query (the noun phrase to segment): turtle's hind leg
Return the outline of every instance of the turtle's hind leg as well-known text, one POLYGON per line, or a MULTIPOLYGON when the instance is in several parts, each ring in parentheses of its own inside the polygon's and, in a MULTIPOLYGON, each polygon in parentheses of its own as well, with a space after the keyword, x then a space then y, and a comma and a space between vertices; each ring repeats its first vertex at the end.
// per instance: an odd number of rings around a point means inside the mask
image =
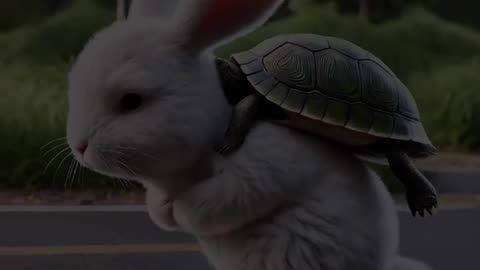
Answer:
POLYGON ((225 137, 221 145, 216 148, 217 152, 223 155, 226 155, 231 153, 238 149, 243 143, 246 136, 256 120, 259 119, 260 109, 262 102, 263 97, 258 94, 253 94, 246 97, 239 102, 235 107, 228 127, 226 132, 225 137))
POLYGON ((391 169, 394 174, 404 185, 406 189, 406 195, 408 204, 413 216, 415 216, 417 211, 423 218, 425 210, 431 214, 432 214, 432 210, 438 206, 437 199, 437 193, 434 187, 426 177, 420 172, 411 159, 404 151, 393 151, 386 155, 391 169))

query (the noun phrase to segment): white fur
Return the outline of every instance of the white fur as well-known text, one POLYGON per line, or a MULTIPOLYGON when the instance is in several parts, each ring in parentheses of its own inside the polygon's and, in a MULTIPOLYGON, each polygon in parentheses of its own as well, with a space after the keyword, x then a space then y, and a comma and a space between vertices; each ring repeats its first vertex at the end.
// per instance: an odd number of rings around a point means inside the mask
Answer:
MULTIPOLYGON (((206 35, 206 40, 196 40, 193 36, 196 18, 201 18, 205 10, 193 5, 178 12, 193 20, 176 20, 166 23, 148 16, 117 22, 97 33, 78 57, 69 76, 69 109, 67 131, 68 142, 76 157, 84 166, 106 175, 135 180, 147 187, 147 204, 150 216, 155 224, 168 231, 184 231, 197 237, 205 253, 215 267, 220 270, 279 270, 284 269, 313 270, 391 270, 424 269, 420 264, 397 256, 398 235, 397 220, 392 200, 381 181, 350 153, 337 146, 270 123, 260 122, 253 128, 241 149, 227 159, 213 153, 213 147, 222 140, 232 112, 223 94, 209 48, 221 41, 216 35, 206 35), (125 93, 136 93, 144 97, 145 102, 139 109, 127 113, 117 111, 120 100, 125 93), (84 156, 74 150, 86 140, 89 145, 84 156)), ((269 1, 275 3, 249 26, 232 24, 230 37, 250 29, 264 20, 281 1, 269 1)), ((137 15, 142 13, 139 6, 137 15)))
MULTIPOLYGON (((324 141, 306 136, 269 123, 259 123, 250 133, 243 147, 229 159, 216 158, 216 175, 201 182, 174 197, 173 202, 173 222, 178 224, 178 230, 187 232, 197 236, 204 252, 216 269, 241 270, 320 269, 337 270, 358 269, 362 270, 405 269, 421 269, 421 263, 400 259, 397 254, 398 238, 398 222, 393 201, 380 179, 365 167, 363 163, 341 148, 324 141)), ((155 216, 159 209, 149 206, 150 215, 155 216)), ((149 195, 149 201, 155 196, 154 192, 149 195)), ((164 216, 156 216, 160 221, 164 216)))
POLYGON ((423 263, 398 256, 398 220, 393 201, 381 180, 350 153, 335 145, 268 123, 259 123, 250 133, 243 147, 229 158, 214 157, 215 175, 192 186, 169 199, 173 202, 165 204, 164 191, 148 186, 147 201, 149 213, 156 224, 169 231, 181 231, 193 234, 197 237, 205 254, 216 269, 277 270, 285 269, 370 270, 431 270, 423 263))

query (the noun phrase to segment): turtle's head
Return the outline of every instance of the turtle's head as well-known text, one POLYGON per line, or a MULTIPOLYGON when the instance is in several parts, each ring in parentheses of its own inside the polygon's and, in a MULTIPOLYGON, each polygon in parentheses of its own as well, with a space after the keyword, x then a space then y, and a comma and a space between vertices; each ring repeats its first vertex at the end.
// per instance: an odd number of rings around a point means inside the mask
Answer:
MULTIPOLYGON (((69 75, 68 86, 68 107, 67 140, 77 160, 83 165, 103 174, 140 181, 155 179, 162 179, 179 171, 183 171, 203 157, 222 138, 230 116, 230 108, 220 86, 211 49, 234 34, 244 30, 252 23, 247 23, 247 19, 254 20, 265 15, 266 11, 277 5, 281 1, 273 0, 263 1, 256 13, 249 11, 242 23, 240 18, 218 12, 232 7, 224 6, 225 1, 215 0, 176 1, 134 0, 129 19, 116 22, 95 34, 78 56, 69 75), (177 12, 158 13, 154 10, 166 10, 178 2, 182 3, 177 12)), ((244 1, 230 1, 233 6, 241 8, 244 1)))

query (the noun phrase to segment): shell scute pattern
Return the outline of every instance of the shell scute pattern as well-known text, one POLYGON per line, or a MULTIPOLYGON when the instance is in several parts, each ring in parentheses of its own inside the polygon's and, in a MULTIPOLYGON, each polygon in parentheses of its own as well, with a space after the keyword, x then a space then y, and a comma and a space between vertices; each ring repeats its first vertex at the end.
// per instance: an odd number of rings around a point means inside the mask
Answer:
POLYGON ((359 103, 351 105, 350 110, 350 116, 349 120, 346 125, 346 127, 351 129, 355 131, 365 132, 367 130, 368 132, 372 126, 374 119, 374 113, 368 107, 361 103, 359 103))
POLYGON ((368 132, 369 134, 377 136, 382 137, 390 138, 392 136, 394 125, 394 116, 392 115, 377 111, 377 112, 374 113, 374 117, 373 123, 371 127, 368 132))
POLYGON ((276 104, 280 104, 283 103, 289 92, 289 88, 285 85, 281 83, 278 83, 266 96, 267 99, 272 102, 276 104))
POLYGON ((406 86, 397 78, 395 78, 399 93, 399 113, 409 118, 416 120, 420 120, 419 116, 420 114, 413 96, 406 86))
POLYGON ((331 48, 342 53, 347 56, 348 56, 353 59, 357 60, 370 59, 370 54, 366 51, 361 48, 357 45, 349 41, 334 37, 326 37, 327 40, 331 48))
POLYGON ((319 90, 329 96, 344 99, 348 101, 361 101, 361 91, 359 81, 359 75, 356 61, 341 54, 331 49, 328 49, 315 54, 316 66, 317 67, 316 74, 316 85, 319 90))
POLYGON ((408 89, 382 61, 369 52, 350 42, 342 39, 311 34, 290 34, 276 36, 261 43, 247 52, 236 54, 232 56, 242 68, 251 84, 270 101, 289 111, 297 113, 309 118, 380 137, 402 140, 411 140, 426 144, 431 144, 421 123, 417 106, 413 97, 408 89), (257 60, 252 56, 257 55, 257 60), (261 67, 259 72, 259 62, 261 67))
POLYGON ((328 97, 324 95, 317 92, 314 92, 309 94, 308 99, 307 99, 302 111, 302 115, 317 120, 322 120, 325 114, 328 102, 328 97))
POLYGON ((349 104, 346 103, 338 100, 333 99, 329 99, 328 102, 325 114, 323 118, 323 122, 337 126, 344 126, 346 123, 348 119, 349 111, 349 104))
POLYGON ((312 52, 302 47, 288 43, 287 43, 263 58, 264 66, 267 72, 273 75, 279 81, 291 87, 308 91, 315 89, 315 61, 312 52))
POLYGON ((287 96, 282 103, 281 106, 291 111, 296 113, 300 113, 303 109, 307 98, 307 94, 303 91, 301 91, 294 89, 290 89, 287 96))
POLYGON ((363 101, 373 107, 390 112, 397 112, 398 108, 398 94, 395 80, 385 70, 375 63, 371 61, 359 61, 363 95, 363 101))
POLYGON ((388 73, 392 76, 395 76, 394 72, 381 60, 377 57, 368 51, 349 41, 334 37, 327 37, 328 42, 331 48, 340 52, 356 60, 368 60, 374 62, 383 68, 388 73))

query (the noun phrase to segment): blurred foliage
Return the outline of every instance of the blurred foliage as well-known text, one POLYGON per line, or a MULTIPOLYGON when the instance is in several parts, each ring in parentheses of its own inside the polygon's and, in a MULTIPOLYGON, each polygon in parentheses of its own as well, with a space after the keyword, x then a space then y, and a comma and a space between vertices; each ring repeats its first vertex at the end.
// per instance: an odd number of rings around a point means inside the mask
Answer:
MULTIPOLYGON (((422 8, 413 6, 396 18, 381 24, 373 24, 359 20, 356 14, 339 14, 334 3, 327 0, 292 0, 289 6, 291 16, 277 18, 254 32, 217 50, 218 56, 227 56, 232 53, 248 49, 269 37, 283 33, 308 32, 345 38, 372 52, 379 57, 409 86, 417 100, 426 128, 434 143, 441 149, 459 149, 467 151, 480 150, 480 106, 479 93, 480 79, 477 74, 480 69, 480 57, 480 34, 459 25, 446 22, 422 8)), ((0 174, 1 184, 6 186, 39 187, 63 186, 66 177, 73 174, 73 167, 69 167, 71 158, 62 150, 64 141, 58 140, 43 148, 48 142, 65 136, 65 115, 66 111, 65 82, 70 63, 93 33, 114 21, 114 0, 74 0, 52 1, 52 8, 25 12, 14 6, 7 12, 4 8, 0 12, 21 15, 0 27, 10 30, 0 34, 0 84, 2 95, 0 102, 0 158, 0 174), (48 161, 57 155, 56 161, 43 173, 48 161)), ((91 173, 83 184, 90 186, 111 186, 114 182, 91 173)), ((393 179, 387 169, 380 174, 388 179, 393 179)), ((31 8, 35 9, 35 1, 30 0, 31 8)), ((398 187, 392 180, 389 186, 398 187)), ((26 4, 26 0, 15 2, 26 4)))
MULTIPOLYGON (((17 0, 15 1, 2 1, 2 5, 0 11, 0 32, 5 31, 9 31, 17 27, 32 24, 38 23, 60 11, 76 0, 17 0)), ((84 2, 92 3, 105 10, 114 11, 116 6, 116 0, 87 0, 84 2)))
POLYGON ((458 0, 454 1, 446 0, 422 0, 426 8, 443 18, 450 21, 460 23, 476 29, 480 31, 480 1, 476 0, 458 0))
POLYGON ((290 6, 291 6, 291 0, 285 0, 281 6, 278 9, 275 14, 271 17, 270 18, 267 23, 287 18, 294 15, 292 14, 294 14, 290 6))
POLYGON ((68 61, 80 51, 93 32, 113 21, 115 14, 111 9, 99 8, 95 5, 95 2, 86 0, 87 1, 71 1, 62 12, 52 16, 38 24, 23 27, 10 34, 9 38, 15 40, 15 42, 8 42, 8 46, 4 45, 4 49, 0 54, 0 56, 5 63, 24 61, 30 62, 36 64, 51 64, 59 61, 63 62, 68 61))
POLYGON ((480 68, 480 57, 471 59, 449 66, 440 67, 430 72, 420 72, 413 75, 409 83, 410 87, 415 90, 418 105, 422 108, 422 115, 425 120, 426 129, 434 132, 430 132, 431 139, 439 145, 445 146, 457 151, 461 150, 466 151, 473 149, 480 149, 480 78, 479 74, 480 68))
MULTIPOLYGON (((382 23, 388 20, 397 18, 403 14, 403 13, 411 3, 416 0, 368 0, 369 6, 369 21, 375 23, 382 23)), ((341 14, 358 14, 360 6, 360 0, 335 0, 336 7, 337 11, 341 14)))
POLYGON ((37 23, 56 12, 62 9, 70 1, 66 0, 44 0, 40 1, 30 0, 17 0, 15 1, 2 1, 2 5, 0 11, 0 31, 8 31, 22 25, 37 23))
MULTIPOLYGON (((397 18, 405 12, 412 6, 421 5, 431 12, 447 20, 464 24, 477 29, 480 29, 480 16, 477 14, 480 10, 480 1, 476 0, 459 0, 453 2, 449 0, 368 0, 370 4, 370 21, 374 23, 382 23, 389 20, 397 18)), ((317 3, 335 2, 336 10, 341 14, 358 14, 360 0, 311 0, 317 3)))

